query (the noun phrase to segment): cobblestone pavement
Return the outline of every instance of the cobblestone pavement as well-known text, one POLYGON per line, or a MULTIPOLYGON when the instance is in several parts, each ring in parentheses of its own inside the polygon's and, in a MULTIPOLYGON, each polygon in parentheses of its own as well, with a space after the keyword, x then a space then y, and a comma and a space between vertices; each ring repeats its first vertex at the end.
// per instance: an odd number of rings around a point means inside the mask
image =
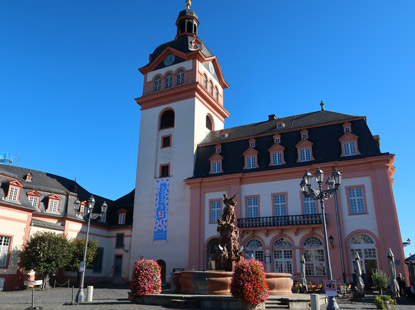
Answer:
MULTIPOLYGON (((148 306, 131 304, 127 298, 129 289, 128 287, 96 288, 94 290, 94 301, 90 303, 86 303, 79 305, 63 305, 66 303, 70 303, 72 299, 72 289, 66 288, 57 288, 44 291, 34 290, 34 305, 40 307, 44 310, 93 310, 160 310, 165 308, 158 306, 148 306)), ((21 290, 23 291, 0 292, 0 310, 24 310, 30 308, 32 304, 32 290, 21 290)), ((373 303, 374 296, 368 296, 357 302, 339 298, 337 299, 339 307, 346 310, 353 309, 376 309, 373 303)), ((401 297, 395 310, 415 310, 415 299, 409 300, 401 297)), ((77 294, 77 288, 73 293, 77 294)), ((327 309, 323 305, 321 309, 327 309)))

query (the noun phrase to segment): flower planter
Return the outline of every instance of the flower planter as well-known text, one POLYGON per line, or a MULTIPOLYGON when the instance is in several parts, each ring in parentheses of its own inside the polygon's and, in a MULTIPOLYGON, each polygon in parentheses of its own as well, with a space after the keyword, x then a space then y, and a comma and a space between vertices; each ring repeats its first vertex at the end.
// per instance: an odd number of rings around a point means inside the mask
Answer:
POLYGON ((291 278, 291 274, 285 273, 266 273, 266 283, 268 284, 269 292, 270 295, 291 295, 292 293, 293 280, 291 278))

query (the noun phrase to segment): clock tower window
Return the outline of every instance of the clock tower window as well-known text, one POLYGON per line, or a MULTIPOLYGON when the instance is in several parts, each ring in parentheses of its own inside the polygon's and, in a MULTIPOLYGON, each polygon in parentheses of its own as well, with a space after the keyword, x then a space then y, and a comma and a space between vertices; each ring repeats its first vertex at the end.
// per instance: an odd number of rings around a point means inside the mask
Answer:
POLYGON ((160 130, 163 129, 170 128, 174 127, 175 117, 174 111, 169 109, 169 110, 164 111, 161 115, 160 120, 160 127, 159 125, 160 130))
POLYGON ((161 77, 157 77, 154 81, 154 88, 153 86, 154 91, 157 91, 161 89, 161 77))
POLYGON ((168 74, 165 79, 165 88, 168 88, 172 86, 172 74, 168 74))
POLYGON ((178 71, 176 78, 176 85, 180 85, 184 83, 184 73, 181 69, 180 71, 178 71))

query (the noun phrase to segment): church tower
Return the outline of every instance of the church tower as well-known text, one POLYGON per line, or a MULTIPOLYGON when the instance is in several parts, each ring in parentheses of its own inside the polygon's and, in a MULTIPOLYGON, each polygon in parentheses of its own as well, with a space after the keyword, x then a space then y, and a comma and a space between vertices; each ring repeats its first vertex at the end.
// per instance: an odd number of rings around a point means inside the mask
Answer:
POLYGON ((149 63, 138 70, 144 75, 143 95, 136 99, 141 108, 141 115, 134 212, 134 225, 132 234, 131 261, 133 265, 141 256, 159 261, 164 268, 165 275, 169 275, 174 268, 191 268, 189 260, 190 191, 184 180, 193 176, 196 147, 210 131, 224 129, 224 121, 229 115, 223 105, 223 90, 229 86, 224 79, 217 59, 198 36, 199 21, 195 12, 190 9, 190 0, 186 1, 187 9, 180 12, 176 22, 177 32, 174 40, 163 44, 156 48, 149 58, 149 63))

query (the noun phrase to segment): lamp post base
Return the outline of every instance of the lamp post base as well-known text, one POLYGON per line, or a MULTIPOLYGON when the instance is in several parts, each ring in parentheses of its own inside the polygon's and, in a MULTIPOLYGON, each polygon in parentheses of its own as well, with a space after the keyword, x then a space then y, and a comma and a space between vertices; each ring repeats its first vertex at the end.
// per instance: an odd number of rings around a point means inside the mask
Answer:
POLYGON ((76 298, 76 302, 79 303, 81 303, 85 301, 85 296, 83 287, 81 290, 81 287, 78 291, 76 298))
POLYGON ((328 299, 329 299, 327 307, 327 310, 338 310, 340 309, 334 296, 329 296, 328 299))

